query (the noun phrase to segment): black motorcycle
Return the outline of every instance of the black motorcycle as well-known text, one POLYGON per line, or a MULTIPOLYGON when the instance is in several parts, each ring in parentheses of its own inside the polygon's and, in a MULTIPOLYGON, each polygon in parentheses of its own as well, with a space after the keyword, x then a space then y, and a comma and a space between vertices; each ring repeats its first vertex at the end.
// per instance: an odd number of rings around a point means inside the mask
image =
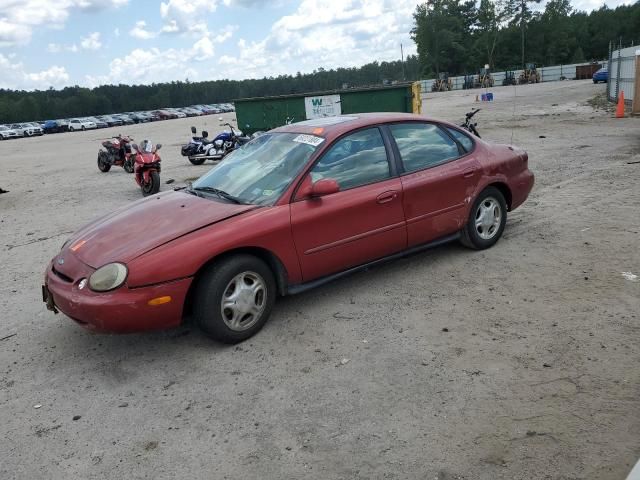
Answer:
POLYGON ((471 112, 466 113, 466 117, 465 122, 460 126, 463 128, 472 133, 479 138, 481 138, 481 137, 476 128, 477 126, 477 122, 472 122, 471 120, 475 114, 481 110, 481 109, 477 108, 479 109, 474 110, 471 112))

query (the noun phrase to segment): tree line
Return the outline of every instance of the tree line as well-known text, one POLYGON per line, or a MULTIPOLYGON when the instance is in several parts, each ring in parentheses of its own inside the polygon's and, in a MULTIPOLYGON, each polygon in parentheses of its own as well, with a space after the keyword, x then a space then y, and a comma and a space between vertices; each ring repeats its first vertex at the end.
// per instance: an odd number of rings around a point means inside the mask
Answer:
POLYGON ((588 13, 573 9, 569 0, 549 0, 543 10, 535 7, 542 0, 428 0, 418 6, 414 14, 414 27, 411 33, 417 47, 421 72, 424 77, 433 77, 444 72, 454 75, 477 73, 486 63, 495 71, 523 68, 526 63, 534 63, 539 66, 578 63, 608 59, 610 40, 617 43, 621 40, 624 47, 640 42, 640 1, 632 5, 611 9, 605 6, 588 13))
POLYGON ((418 79, 421 73, 417 55, 410 55, 404 61, 374 62, 355 68, 342 68, 327 70, 319 68, 311 73, 242 80, 221 80, 196 82, 180 81, 147 85, 105 85, 90 89, 77 86, 56 90, 35 91, 29 92, 24 91, 0 90, 0 123, 79 117, 131 111, 159 109, 165 107, 182 107, 195 104, 225 103, 241 98, 321 91, 398 81, 418 79))
POLYGON ((640 41, 640 1, 632 5, 610 9, 604 6, 589 13, 573 10, 569 0, 550 0, 543 10, 537 11, 534 6, 542 0, 428 0, 416 7, 411 35, 417 46, 418 55, 409 55, 404 61, 373 62, 360 67, 325 70, 321 67, 310 73, 242 80, 223 80, 196 82, 176 82, 145 85, 104 85, 92 89, 75 86, 59 90, 31 91, 0 90, 0 123, 66 118, 169 107, 180 107, 193 104, 229 102, 239 98, 303 93, 379 84, 386 82, 432 78, 442 71, 454 75, 475 73, 487 63, 495 70, 518 68, 527 61, 546 66, 607 59, 610 40, 622 39, 624 46, 640 41))

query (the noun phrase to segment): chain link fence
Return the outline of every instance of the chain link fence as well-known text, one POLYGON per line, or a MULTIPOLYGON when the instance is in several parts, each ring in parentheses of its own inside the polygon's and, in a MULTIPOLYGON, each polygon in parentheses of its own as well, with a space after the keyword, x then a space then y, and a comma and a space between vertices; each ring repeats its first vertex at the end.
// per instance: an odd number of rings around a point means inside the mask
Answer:
MULTIPOLYGON (((548 66, 537 68, 537 72, 540 77, 540 82, 557 81, 567 79, 577 79, 577 67, 585 65, 593 65, 593 63, 579 63, 577 64, 548 66)), ((455 77, 449 77, 452 83, 452 89, 457 91, 465 88, 465 76, 457 76, 455 77)), ((494 86, 501 86, 508 72, 502 71, 500 72, 492 72, 491 74, 494 80, 494 86)), ((421 90, 423 94, 430 93, 435 79, 421 80, 421 90)), ((513 70, 517 82, 523 72, 522 68, 517 70, 513 70)), ((599 62, 594 62, 599 66, 606 66, 608 62, 604 60, 599 62)), ((472 75, 477 78, 477 74, 472 75)), ((628 94, 625 90, 625 96, 628 94)))

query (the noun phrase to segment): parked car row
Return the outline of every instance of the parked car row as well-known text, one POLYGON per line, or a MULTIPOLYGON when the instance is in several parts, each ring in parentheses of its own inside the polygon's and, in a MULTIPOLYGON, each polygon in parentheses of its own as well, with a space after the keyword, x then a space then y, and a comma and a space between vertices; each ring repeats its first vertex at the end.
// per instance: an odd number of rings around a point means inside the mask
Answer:
POLYGON ((200 104, 182 108, 167 108, 149 111, 127 112, 116 114, 103 115, 68 119, 49 120, 42 122, 29 122, 6 125, 0 125, 0 140, 34 136, 71 131, 81 131, 99 128, 103 128, 179 118, 183 118, 234 111, 234 107, 230 104, 200 104))
POLYGON ((44 132, 40 125, 34 122, 30 122, 26 123, 19 123, 7 125, 0 125, 0 139, 3 140, 13 138, 36 136, 41 136, 44 132))

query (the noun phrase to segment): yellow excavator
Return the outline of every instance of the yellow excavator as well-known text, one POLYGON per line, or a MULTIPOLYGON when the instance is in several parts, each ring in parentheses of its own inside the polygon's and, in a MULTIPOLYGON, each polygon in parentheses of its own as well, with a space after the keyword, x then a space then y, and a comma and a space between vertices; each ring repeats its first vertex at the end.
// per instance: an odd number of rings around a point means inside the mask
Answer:
POLYGON ((437 78, 434 82, 432 86, 432 92, 438 92, 451 91, 453 86, 452 81, 449 77, 448 72, 440 72, 437 78))
POLYGON ((479 72, 478 79, 478 88, 489 88, 494 86, 494 80, 491 74, 489 69, 485 68, 481 68, 479 72))
POLYGON ((527 63, 524 69, 519 78, 519 84, 523 84, 538 83, 540 82, 540 77, 537 71, 535 63, 527 63))

